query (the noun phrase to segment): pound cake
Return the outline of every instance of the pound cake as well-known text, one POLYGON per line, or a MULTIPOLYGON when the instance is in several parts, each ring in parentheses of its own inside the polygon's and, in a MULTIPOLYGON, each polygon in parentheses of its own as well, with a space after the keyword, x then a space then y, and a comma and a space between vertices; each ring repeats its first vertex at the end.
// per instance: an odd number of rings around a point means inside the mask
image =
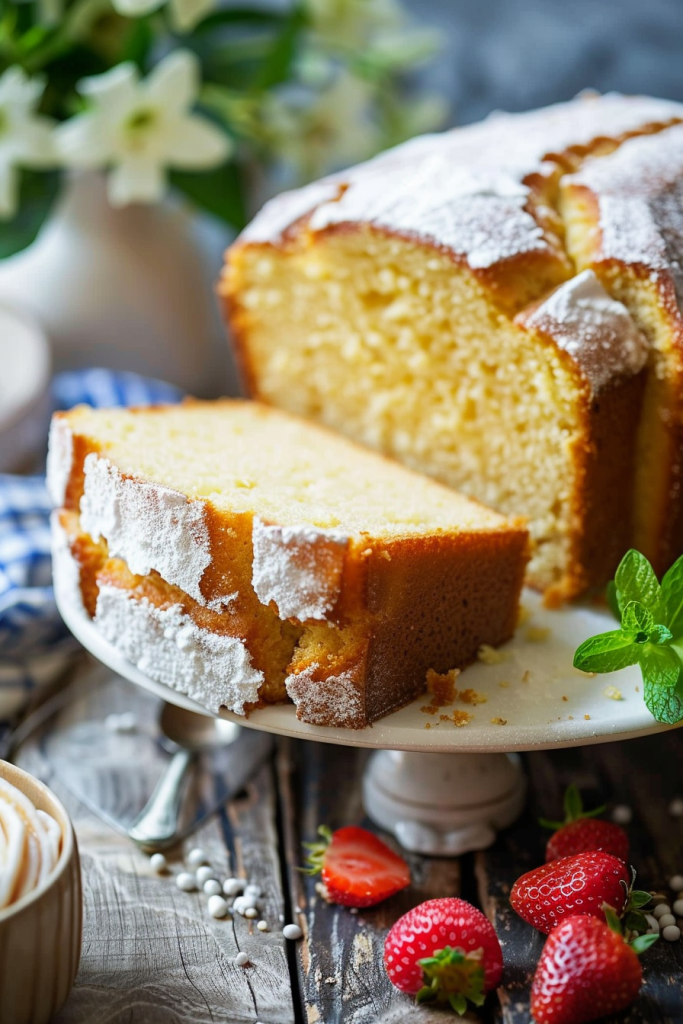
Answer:
POLYGON ((532 545, 527 579, 554 604, 607 581, 627 547, 636 545, 663 571, 683 547, 681 323, 676 291, 683 245, 679 184, 683 178, 683 105, 661 100, 615 95, 585 95, 567 103, 520 115, 494 114, 481 124, 412 140, 360 166, 270 201, 229 251, 220 287, 247 392, 263 401, 319 421, 503 512, 528 518, 532 545))
POLYGON ((360 728, 417 697, 423 691, 428 670, 444 673, 473 661, 481 644, 499 645, 512 635, 529 550, 526 527, 325 429, 259 403, 224 400, 136 410, 93 410, 84 406, 53 417, 47 479, 57 511, 53 514, 55 583, 60 601, 80 605, 107 639, 151 677, 188 694, 215 712, 222 706, 242 715, 261 703, 293 700, 300 718, 313 724, 360 728))

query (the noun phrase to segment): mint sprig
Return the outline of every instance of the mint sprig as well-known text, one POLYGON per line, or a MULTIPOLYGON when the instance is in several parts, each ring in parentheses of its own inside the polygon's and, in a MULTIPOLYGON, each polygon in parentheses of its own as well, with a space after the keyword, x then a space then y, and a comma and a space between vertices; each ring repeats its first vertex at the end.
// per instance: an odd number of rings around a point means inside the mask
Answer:
POLYGON ((668 725, 683 721, 683 555, 667 572, 660 583, 646 556, 630 549, 621 561, 613 580, 607 587, 607 600, 615 616, 620 622, 620 628, 588 639, 574 653, 574 666, 582 671, 602 673, 615 671, 639 663, 643 679, 645 704, 655 719, 668 725))

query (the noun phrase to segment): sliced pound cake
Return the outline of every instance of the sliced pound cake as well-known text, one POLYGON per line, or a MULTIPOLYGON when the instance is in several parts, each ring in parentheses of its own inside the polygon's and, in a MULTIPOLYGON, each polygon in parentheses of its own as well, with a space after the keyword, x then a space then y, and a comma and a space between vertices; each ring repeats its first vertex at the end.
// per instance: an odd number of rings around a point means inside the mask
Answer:
POLYGON ((300 718, 315 724, 359 728, 414 699, 424 688, 428 669, 445 672, 473 661, 481 644, 499 645, 512 635, 527 557, 527 531, 520 521, 509 521, 473 501, 321 428, 256 402, 226 401, 136 410, 94 410, 84 407, 54 416, 47 476, 55 506, 54 522, 55 582, 61 602, 80 603, 107 639, 151 677, 191 695, 215 712, 222 705, 241 715, 260 703, 293 700, 300 718))
POLYGON ((683 547, 683 397, 680 315, 672 282, 683 252, 683 223, 675 186, 682 181, 683 105, 648 97, 591 96, 526 114, 493 115, 481 124, 412 140, 369 162, 270 201, 229 251, 221 287, 246 387, 252 396, 331 426, 507 514, 527 517, 532 541, 529 579, 553 603, 608 581, 625 550, 635 541, 663 568, 683 547), (635 454, 639 444, 643 458, 635 481, 635 454), (641 421, 641 403, 645 376, 649 387, 641 421), (588 212, 571 216, 580 198, 588 212))

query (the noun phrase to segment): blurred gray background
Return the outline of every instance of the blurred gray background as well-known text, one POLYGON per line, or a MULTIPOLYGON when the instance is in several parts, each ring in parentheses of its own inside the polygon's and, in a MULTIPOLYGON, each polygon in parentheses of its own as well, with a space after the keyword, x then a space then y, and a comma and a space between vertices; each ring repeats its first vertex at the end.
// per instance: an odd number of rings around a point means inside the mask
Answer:
POLYGON ((449 97, 453 105, 451 121, 462 124, 477 120, 495 108, 516 111, 570 98, 584 88, 638 92, 683 100, 683 0, 404 0, 419 22, 443 30, 443 52, 425 75, 426 82, 449 97))

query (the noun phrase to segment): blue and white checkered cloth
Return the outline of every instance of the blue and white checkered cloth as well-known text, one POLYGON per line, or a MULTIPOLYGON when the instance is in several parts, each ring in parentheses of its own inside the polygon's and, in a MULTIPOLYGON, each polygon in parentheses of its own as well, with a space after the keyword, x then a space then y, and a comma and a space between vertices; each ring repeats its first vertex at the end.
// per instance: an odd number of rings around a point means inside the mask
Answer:
MULTIPOLYGON (((51 504, 46 491, 44 475, 26 476, 0 474, 0 725, 13 719, 26 703, 35 688, 53 681, 76 648, 76 644, 60 618, 54 599, 50 550, 49 516, 51 504)), ((133 373, 90 369, 61 373, 52 382, 53 409, 59 410, 83 403, 98 407, 154 404, 179 401, 183 396, 178 389, 166 383, 145 378, 133 373)))

